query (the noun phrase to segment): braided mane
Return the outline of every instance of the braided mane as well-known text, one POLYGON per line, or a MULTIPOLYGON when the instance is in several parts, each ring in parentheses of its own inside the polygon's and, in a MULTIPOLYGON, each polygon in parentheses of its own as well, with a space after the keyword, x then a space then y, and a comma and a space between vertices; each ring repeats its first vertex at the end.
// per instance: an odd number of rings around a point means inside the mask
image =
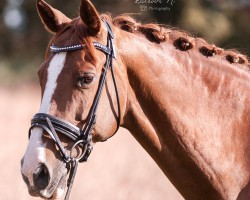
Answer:
MULTIPOLYGON (((222 57, 227 61, 232 64, 236 64, 240 65, 245 66, 250 69, 249 61, 247 56, 234 49, 228 50, 223 49, 218 47, 213 44, 208 44, 205 40, 201 38, 195 37, 188 33, 171 27, 163 26, 153 23, 142 24, 130 16, 126 15, 119 15, 112 19, 109 14, 102 14, 101 18, 113 23, 113 25, 127 32, 136 34, 137 33, 144 35, 149 41, 154 43, 159 44, 169 41, 178 49, 182 51, 187 51, 191 49, 196 48, 203 56, 208 57, 212 57, 218 55, 222 57)), ((92 61, 95 62, 94 48, 90 39, 88 36, 86 28, 79 18, 77 18, 74 24, 74 28, 79 36, 84 39, 84 43, 88 46, 90 56, 92 61)))
MULTIPOLYGON (((247 56, 242 54, 236 50, 225 50, 216 46, 213 44, 208 44, 204 39, 191 36, 189 33, 177 30, 173 28, 161 26, 162 25, 152 23, 142 24, 131 17, 126 15, 121 15, 113 18, 113 24, 123 30, 132 33, 140 33, 144 35, 149 41, 154 42, 158 44, 168 41, 172 42, 175 47, 181 51, 185 51, 189 50, 193 48, 197 48, 200 53, 204 56, 208 57, 212 57, 216 55, 219 55, 225 58, 228 62, 232 64, 234 63, 247 66, 249 70, 250 66, 247 56)), ((109 18, 106 14, 104 17, 109 18)))

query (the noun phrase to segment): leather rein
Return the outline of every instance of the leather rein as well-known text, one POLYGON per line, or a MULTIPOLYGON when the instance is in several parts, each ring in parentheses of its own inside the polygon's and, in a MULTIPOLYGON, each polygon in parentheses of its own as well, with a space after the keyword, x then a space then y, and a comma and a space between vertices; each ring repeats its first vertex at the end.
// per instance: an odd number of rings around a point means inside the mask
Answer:
MULTIPOLYGON (((115 133, 116 133, 120 125, 120 116, 121 116, 119 95, 113 68, 113 58, 116 58, 116 55, 114 43, 114 36, 111 27, 107 22, 103 20, 103 21, 106 26, 108 31, 107 42, 107 46, 104 45, 97 42, 93 42, 94 47, 99 50, 106 54, 106 61, 104 65, 102 73, 99 81, 99 85, 90 110, 86 119, 86 122, 82 129, 64 120, 54 116, 48 114, 42 113, 38 113, 32 118, 31 122, 31 126, 29 130, 29 137, 33 128, 37 127, 41 128, 47 132, 53 140, 58 148, 69 171, 69 177, 67 181, 67 185, 68 189, 64 200, 68 200, 70 194, 77 169, 78 163, 87 161, 88 158, 93 148, 92 143, 92 136, 91 132, 96 122, 96 113, 100 98, 106 79, 108 69, 110 68, 114 85, 118 107, 117 120, 117 127, 115 133), (73 140, 74 144, 71 149, 70 153, 67 153, 60 140, 57 134, 58 133, 62 134, 73 140), (81 148, 81 155, 74 157, 72 155, 72 151, 77 147, 81 148)), ((67 52, 79 50, 83 50, 86 46, 86 45, 79 44, 75 45, 62 47, 58 47, 52 44, 50 47, 50 51, 53 53, 67 52)))

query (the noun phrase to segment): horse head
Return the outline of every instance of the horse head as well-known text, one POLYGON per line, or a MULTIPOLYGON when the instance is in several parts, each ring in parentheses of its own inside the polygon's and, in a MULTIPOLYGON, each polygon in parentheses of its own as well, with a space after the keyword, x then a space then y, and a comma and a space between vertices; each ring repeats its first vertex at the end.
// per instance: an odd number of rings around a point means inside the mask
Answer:
POLYGON ((92 149, 93 143, 106 140, 116 132, 122 120, 122 117, 125 111, 126 97, 126 89, 123 78, 122 63, 120 59, 116 54, 113 41, 114 37, 112 29, 107 21, 100 17, 92 3, 87 0, 82 0, 80 8, 80 17, 71 20, 59 11, 53 8, 48 4, 42 0, 37 0, 37 9, 40 17, 46 29, 54 35, 49 44, 45 60, 41 65, 38 72, 42 96, 41 104, 39 112, 34 116, 30 130, 30 139, 24 156, 21 162, 21 172, 31 195, 46 198, 64 198, 67 186, 71 187, 69 182, 72 181, 72 177, 78 161, 86 161, 92 149), (67 176, 71 177, 66 185, 67 176), (113 63, 114 57, 118 59, 113 63))

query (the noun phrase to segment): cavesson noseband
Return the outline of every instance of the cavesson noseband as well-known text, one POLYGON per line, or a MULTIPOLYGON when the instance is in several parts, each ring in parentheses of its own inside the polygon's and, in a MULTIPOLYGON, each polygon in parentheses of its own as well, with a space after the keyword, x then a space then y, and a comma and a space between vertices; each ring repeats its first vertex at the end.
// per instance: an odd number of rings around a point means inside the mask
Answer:
MULTIPOLYGON (((113 58, 116 58, 116 55, 114 43, 114 36, 112 30, 110 26, 107 22, 103 20, 103 21, 107 28, 108 32, 107 42, 107 46, 104 45, 97 42, 93 42, 94 47, 106 54, 106 61, 99 81, 99 85, 95 96, 90 110, 86 119, 86 122, 82 129, 81 129, 66 121, 57 117, 48 114, 42 113, 38 113, 32 118, 31 122, 31 126, 29 130, 29 135, 31 134, 31 130, 35 127, 39 127, 46 131, 50 136, 53 140, 59 149, 62 155, 63 159, 67 164, 69 171, 69 177, 67 183, 67 187, 68 187, 65 199, 69 199, 70 191, 71 191, 78 164, 78 162, 83 162, 87 160, 93 148, 91 143, 92 141, 92 136, 91 132, 96 122, 96 111, 105 82, 108 69, 110 68, 115 89, 118 107, 117 120, 117 128, 115 132, 117 131, 120 125, 120 102, 119 97, 118 90, 112 64, 113 58), (57 133, 63 134, 75 142, 71 150, 70 154, 67 153, 60 140, 57 133), (82 149, 81 155, 77 157, 73 157, 71 154, 74 148, 78 147, 82 149)), ((86 46, 82 44, 73 45, 64 47, 58 47, 52 44, 50 47, 50 51, 54 53, 74 51, 79 50, 83 50, 86 46)))

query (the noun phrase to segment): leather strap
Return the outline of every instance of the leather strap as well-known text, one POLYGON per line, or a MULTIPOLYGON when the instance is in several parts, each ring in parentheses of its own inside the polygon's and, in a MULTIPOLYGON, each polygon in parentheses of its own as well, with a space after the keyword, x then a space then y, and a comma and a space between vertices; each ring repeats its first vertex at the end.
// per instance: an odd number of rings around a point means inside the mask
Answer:
MULTIPOLYGON (((67 121, 51 115, 43 113, 38 113, 32 118, 31 123, 31 128, 38 125, 43 125, 49 128, 47 121, 47 118, 49 118, 52 123, 55 130, 61 133, 62 133, 74 141, 76 141, 82 134, 81 130, 76 126, 68 122, 67 121)), ((30 132, 29 133, 30 135, 30 132)))

